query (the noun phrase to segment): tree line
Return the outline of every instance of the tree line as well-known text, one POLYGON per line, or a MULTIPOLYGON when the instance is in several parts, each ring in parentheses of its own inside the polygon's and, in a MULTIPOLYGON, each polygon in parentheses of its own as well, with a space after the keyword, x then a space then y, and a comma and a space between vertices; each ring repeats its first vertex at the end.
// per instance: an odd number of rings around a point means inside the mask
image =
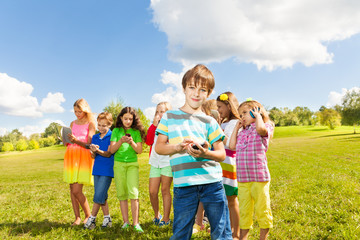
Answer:
POLYGON ((360 92, 355 90, 351 90, 346 93, 342 99, 341 105, 337 105, 333 107, 329 108, 321 106, 319 110, 314 112, 307 107, 296 107, 292 110, 288 108, 278 108, 274 107, 269 110, 268 109, 270 117, 274 122, 276 126, 311 125, 318 125, 327 126, 331 129, 334 129, 339 126, 343 125, 347 125, 354 126, 354 134, 355 132, 355 126, 359 125, 360 121, 360 92))
MULTIPOLYGON (((286 126, 298 126, 317 125, 326 126, 332 129, 342 125, 349 125, 354 126, 354 134, 355 132, 355 126, 360 124, 360 92, 353 90, 346 93, 342 100, 342 104, 329 108, 323 106, 317 111, 313 112, 307 107, 296 107, 292 110, 288 108, 277 108, 275 107, 268 109, 270 117, 277 127, 286 126)), ((0 151, 4 152, 13 151, 21 151, 41 148, 60 144, 57 133, 56 128, 60 124, 53 122, 45 129, 44 133, 38 134, 33 134, 28 138, 22 135, 22 133, 17 129, 3 136, 0 136, 0 151)), ((124 105, 123 101, 120 99, 113 100, 102 110, 112 113, 114 122, 111 129, 115 128, 116 119, 124 105)), ((150 120, 146 118, 143 112, 140 108, 136 109, 141 121, 146 129, 150 126, 150 120)), ((146 148, 145 143, 142 147, 146 148)))

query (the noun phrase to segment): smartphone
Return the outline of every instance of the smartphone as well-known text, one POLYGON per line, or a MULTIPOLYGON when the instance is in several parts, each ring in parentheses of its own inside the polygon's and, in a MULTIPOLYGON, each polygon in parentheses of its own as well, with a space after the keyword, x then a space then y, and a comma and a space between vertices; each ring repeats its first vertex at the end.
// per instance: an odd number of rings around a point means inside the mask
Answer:
MULTIPOLYGON (((252 118, 256 118, 255 117, 252 111, 249 111, 252 118)), ((259 112, 260 111, 260 107, 258 107, 259 112)))
MULTIPOLYGON (((196 150, 199 150, 198 146, 194 144, 192 144, 192 148, 196 150)), ((205 143, 204 143, 200 145, 203 147, 205 147, 205 143)))
POLYGON ((131 137, 131 134, 127 133, 126 132, 125 136, 130 137, 131 137))

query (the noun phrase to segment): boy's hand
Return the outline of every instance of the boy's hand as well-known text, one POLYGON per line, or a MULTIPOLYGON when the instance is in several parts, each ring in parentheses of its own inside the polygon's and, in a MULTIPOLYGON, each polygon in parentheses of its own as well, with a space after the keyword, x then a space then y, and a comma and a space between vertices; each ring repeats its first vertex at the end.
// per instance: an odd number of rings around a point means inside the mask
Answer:
POLYGON ((99 145, 91 144, 90 146, 90 150, 94 153, 96 153, 99 148, 99 145))
POLYGON ((192 141, 192 143, 187 146, 187 153, 196 158, 205 158, 206 156, 207 151, 209 151, 208 149, 210 145, 206 140, 203 144, 200 144, 196 142, 192 141))

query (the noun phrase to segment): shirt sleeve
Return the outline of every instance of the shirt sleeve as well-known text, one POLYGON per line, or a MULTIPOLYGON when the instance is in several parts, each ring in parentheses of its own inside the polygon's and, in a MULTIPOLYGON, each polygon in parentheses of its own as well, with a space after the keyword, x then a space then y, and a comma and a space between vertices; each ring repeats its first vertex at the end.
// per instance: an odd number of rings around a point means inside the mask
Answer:
POLYGON ((110 141, 117 142, 119 139, 119 130, 118 128, 114 128, 112 132, 110 141))
POLYGON ((136 136, 133 136, 133 139, 135 143, 142 142, 141 135, 139 130, 135 130, 137 131, 134 131, 134 135, 136 136))
POLYGON ((210 123, 208 134, 209 142, 211 145, 217 141, 219 140, 223 140, 225 137, 225 135, 221 128, 215 119, 212 119, 210 123))
POLYGON ((150 146, 152 146, 154 142, 155 133, 156 129, 156 125, 155 127, 152 123, 147 132, 147 134, 145 138, 145 143, 150 146))
POLYGON ((169 132, 168 134, 168 120, 167 113, 169 112, 166 112, 162 117, 159 123, 157 128, 156 129, 156 135, 161 134, 168 136, 169 132))

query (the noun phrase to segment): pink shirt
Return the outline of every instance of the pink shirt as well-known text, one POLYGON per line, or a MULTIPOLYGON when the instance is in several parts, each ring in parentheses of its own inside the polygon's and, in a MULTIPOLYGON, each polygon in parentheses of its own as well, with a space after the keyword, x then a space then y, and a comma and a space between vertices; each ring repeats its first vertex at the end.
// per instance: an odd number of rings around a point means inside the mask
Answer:
POLYGON ((255 122, 240 132, 237 138, 236 151, 236 155, 237 177, 238 182, 265 182, 270 181, 270 173, 268 168, 267 163, 266 153, 268 149, 269 141, 270 137, 274 131, 274 127, 269 123, 265 123, 265 127, 266 127, 268 131, 268 135, 264 137, 260 136, 256 131, 255 122))
POLYGON ((77 139, 78 140, 82 142, 87 142, 88 138, 89 130, 89 123, 81 125, 77 125, 74 121, 72 127, 72 132, 73 134, 77 139))

